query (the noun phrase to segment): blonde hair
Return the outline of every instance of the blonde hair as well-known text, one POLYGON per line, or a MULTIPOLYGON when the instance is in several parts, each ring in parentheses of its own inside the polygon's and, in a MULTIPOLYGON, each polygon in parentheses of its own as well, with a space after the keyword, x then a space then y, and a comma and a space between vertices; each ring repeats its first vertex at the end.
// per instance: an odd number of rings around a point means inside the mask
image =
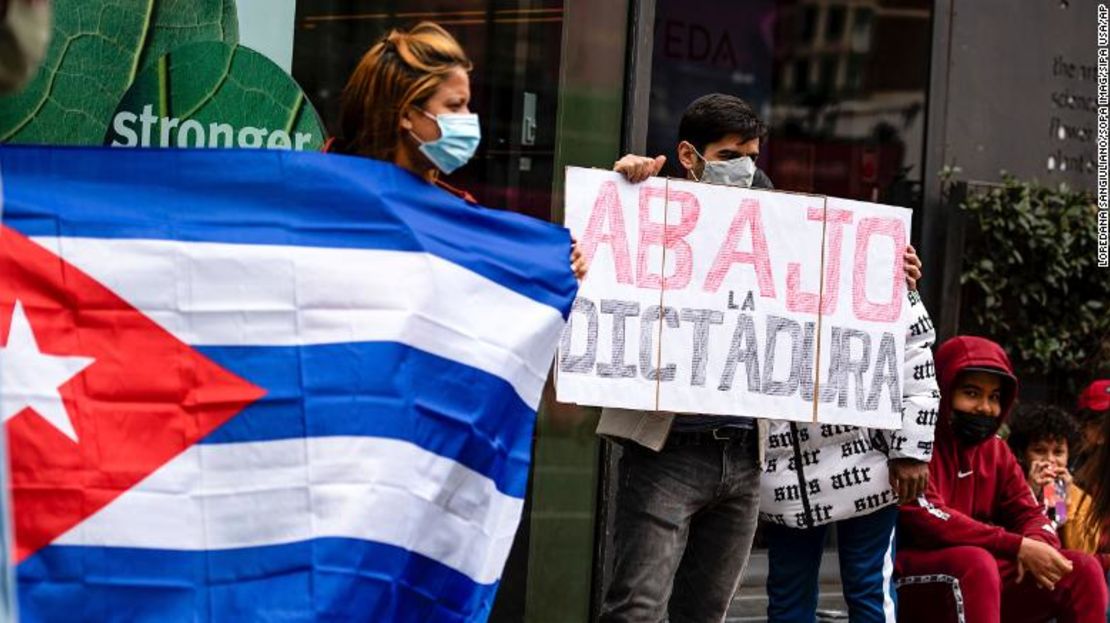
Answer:
POLYGON ((339 130, 333 144, 333 151, 391 161, 395 158, 401 137, 400 118, 409 107, 422 105, 456 67, 469 72, 473 65, 455 38, 437 24, 423 21, 408 31, 394 29, 365 54, 350 77, 341 97, 339 130))

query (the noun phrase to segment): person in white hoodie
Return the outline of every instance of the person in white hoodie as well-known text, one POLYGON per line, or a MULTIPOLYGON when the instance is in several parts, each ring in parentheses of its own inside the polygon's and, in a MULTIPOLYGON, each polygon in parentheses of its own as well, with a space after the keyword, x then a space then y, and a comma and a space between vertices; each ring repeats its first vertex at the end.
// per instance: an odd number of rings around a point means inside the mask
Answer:
MULTIPOLYGON (((940 397, 931 355, 936 333, 917 291, 908 291, 909 302, 902 390, 902 428, 890 431, 844 426, 771 422, 761 481, 760 517, 764 522, 768 546, 769 572, 767 583, 769 622, 814 622, 816 615, 819 571, 827 530, 835 524, 842 585, 852 623, 896 621, 896 594, 892 579, 898 504, 919 497, 926 487, 940 397)), ((822 400, 834 399, 838 389, 832 385, 824 386, 822 400)))

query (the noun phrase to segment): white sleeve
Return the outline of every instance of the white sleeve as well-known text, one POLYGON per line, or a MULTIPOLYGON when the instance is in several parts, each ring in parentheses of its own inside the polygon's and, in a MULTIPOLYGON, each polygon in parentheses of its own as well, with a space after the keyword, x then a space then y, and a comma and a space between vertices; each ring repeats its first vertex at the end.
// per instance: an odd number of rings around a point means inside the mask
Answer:
POLYGON ((903 376, 902 429, 889 432, 890 458, 910 458, 928 462, 932 456, 935 424, 939 415, 940 394, 937 383, 932 350, 935 340, 935 329, 918 292, 910 291, 907 296, 911 304, 908 315, 909 321, 906 332, 905 357, 903 376))

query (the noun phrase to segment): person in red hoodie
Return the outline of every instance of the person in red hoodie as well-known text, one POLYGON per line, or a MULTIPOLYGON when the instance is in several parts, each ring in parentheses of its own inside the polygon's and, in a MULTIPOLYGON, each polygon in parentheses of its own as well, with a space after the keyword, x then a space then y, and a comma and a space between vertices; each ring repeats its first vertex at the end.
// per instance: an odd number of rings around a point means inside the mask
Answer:
POLYGON ((1088 554, 1061 549, 1060 542, 1041 505, 1037 503, 1019 465, 1008 446, 995 434, 1015 403, 1018 383, 1009 360, 1001 346, 985 338, 958 336, 939 346, 935 359, 942 398, 926 494, 901 507, 896 573, 901 579, 899 621, 929 621, 962 620, 970 623, 1039 622, 1054 618, 1060 623, 1105 623, 1107 587, 1097 560, 1088 554), (947 581, 955 590, 955 613, 950 602, 929 597, 916 584, 947 581))

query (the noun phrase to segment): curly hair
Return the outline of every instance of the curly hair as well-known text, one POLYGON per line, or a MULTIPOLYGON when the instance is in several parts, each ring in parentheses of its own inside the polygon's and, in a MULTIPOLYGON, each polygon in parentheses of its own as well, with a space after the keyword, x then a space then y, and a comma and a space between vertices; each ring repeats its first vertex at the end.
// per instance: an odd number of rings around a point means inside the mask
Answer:
POLYGON ((1019 404, 1010 418, 1008 424, 1010 432, 1007 441, 1016 458, 1024 465, 1025 451, 1034 443, 1044 440, 1065 441, 1069 448, 1073 448, 1078 436, 1078 426, 1075 420, 1067 411, 1052 405, 1036 402, 1019 404))

